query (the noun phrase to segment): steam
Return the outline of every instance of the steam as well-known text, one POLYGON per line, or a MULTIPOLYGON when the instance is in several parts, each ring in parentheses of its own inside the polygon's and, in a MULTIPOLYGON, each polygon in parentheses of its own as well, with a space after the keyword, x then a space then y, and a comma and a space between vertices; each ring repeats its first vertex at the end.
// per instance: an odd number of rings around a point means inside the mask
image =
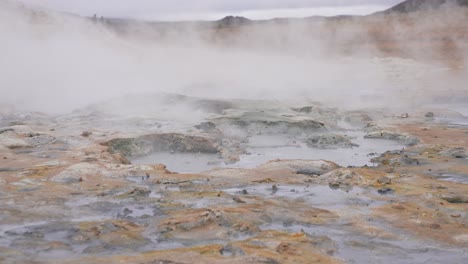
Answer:
MULTIPOLYGON (((433 50, 421 53, 418 45, 427 40, 416 36, 405 45, 406 35, 432 27, 430 19, 408 26, 414 20, 400 20, 389 25, 384 18, 363 19, 357 21, 301 21, 269 22, 232 28, 211 28, 205 24, 174 25, 169 29, 159 31, 145 23, 114 25, 65 14, 31 11, 6 2, 0 2, 0 49, 3 55, 0 61, 0 113, 3 108, 61 113, 94 103, 131 94, 178 93, 200 97, 262 99, 308 99, 333 105, 357 108, 369 106, 414 107, 441 94, 441 87, 449 87, 450 94, 454 96, 468 92, 463 84, 467 79, 465 63, 467 45, 456 34, 445 40, 451 45, 449 52, 433 50), (369 25, 385 26, 393 45, 407 52, 407 58, 399 58, 377 41, 381 32, 369 25), (437 58, 442 53, 449 53, 447 60, 437 58)), ((466 13, 461 12, 455 15, 437 17, 446 23, 433 30, 444 30, 444 25, 466 21, 466 13)))

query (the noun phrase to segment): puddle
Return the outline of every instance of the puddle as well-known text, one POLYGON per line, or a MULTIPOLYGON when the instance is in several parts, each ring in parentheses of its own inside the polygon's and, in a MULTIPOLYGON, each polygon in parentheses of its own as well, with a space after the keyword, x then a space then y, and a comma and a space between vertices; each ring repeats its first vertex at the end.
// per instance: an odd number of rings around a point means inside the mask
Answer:
MULTIPOLYGON (((66 219, 58 221, 41 221, 15 225, 4 225, 0 226, 0 247, 20 247, 23 252, 43 257, 49 257, 55 259, 62 256, 70 256, 83 254, 84 250, 92 247, 101 241, 94 240, 78 242, 71 240, 72 235, 76 233, 76 226, 84 222, 99 222, 107 220, 118 219, 127 219, 141 225, 147 224, 151 226, 157 226, 157 222, 161 220, 163 214, 156 205, 152 204, 124 203, 114 203, 98 201, 94 198, 88 198, 84 199, 76 199, 66 204, 72 206, 75 213, 72 215, 80 215, 79 217, 66 219), (50 242, 58 242, 63 242, 67 247, 60 249, 48 248, 50 242)), ((112 254, 117 253, 112 247, 101 252, 104 254, 112 254)), ((158 247, 165 246, 157 244, 158 247)))
POLYGON ((276 159, 295 159, 318 160, 328 160, 334 162, 343 167, 352 166, 357 166, 372 165, 370 153, 376 153, 380 154, 388 151, 402 149, 404 146, 393 141, 380 139, 364 139, 365 134, 360 132, 349 132, 345 134, 350 136, 353 143, 359 144, 358 147, 349 148, 325 149, 311 148, 302 143, 293 141, 285 136, 257 136, 250 139, 248 151, 251 155, 242 155, 239 162, 230 166, 240 168, 254 168, 269 161, 276 159))
POLYGON ((436 122, 444 124, 449 127, 456 128, 468 128, 468 118, 466 117, 460 117, 456 118, 435 118, 435 120, 436 122))
POLYGON ((28 229, 47 224, 47 222, 45 221, 40 221, 38 222, 34 222, 16 225, 1 225, 0 228, 0 246, 8 247, 11 243, 12 241, 11 236, 19 235, 20 234, 25 233, 28 229))
POLYGON ((69 239, 77 230, 69 223, 76 223, 81 222, 86 219, 74 219, 69 222, 58 221, 42 222, 15 227, 6 232, 7 238, 13 244, 17 243, 16 246, 22 248, 23 252, 34 254, 38 256, 56 259, 60 257, 64 257, 77 256, 82 254, 83 250, 93 244, 93 242, 85 243, 74 243, 69 239), (55 249, 50 247, 50 242, 62 242, 65 247, 55 249))
POLYGON ((445 248, 430 241, 414 239, 410 237, 405 233, 395 231, 392 227, 369 218, 370 208, 387 203, 374 195, 373 191, 360 188, 354 188, 348 191, 330 189, 328 186, 309 186, 279 185, 278 190, 274 193, 271 185, 261 185, 252 187, 228 189, 224 192, 241 196, 245 189, 249 195, 262 195, 271 199, 280 198, 290 198, 292 203, 297 199, 305 201, 308 206, 334 211, 342 215, 339 221, 322 225, 312 225, 295 222, 287 223, 276 220, 272 223, 261 226, 261 230, 279 230, 291 233, 297 233, 304 232, 310 235, 329 237, 336 245, 337 251, 333 256, 343 259, 345 263, 399 263, 403 264, 422 263, 464 263, 464 250, 460 249, 445 248), (353 228, 349 221, 353 222, 353 219, 368 219, 369 224, 398 236, 394 239, 388 238, 384 239, 364 234, 353 228))
POLYGON ((452 182, 466 184, 468 184, 468 175, 466 174, 460 174, 444 173, 446 174, 441 174, 435 177, 440 180, 452 182))
POLYGON ((434 119, 435 122, 444 124, 445 125, 449 127, 462 128, 468 128, 468 108, 465 103, 464 105, 458 104, 438 104, 434 105, 431 105, 431 107, 442 109, 445 109, 457 112, 458 113, 462 115, 460 116, 452 116, 454 115, 448 116, 436 116, 434 119))
POLYGON ((156 215, 158 211, 156 207, 157 206, 151 206, 135 204, 129 204, 125 206, 121 206, 124 208, 117 214, 117 218, 145 218, 152 217, 156 215))
POLYGON ((432 245, 427 241, 408 239, 395 240, 375 238, 359 234, 347 227, 343 225, 310 226, 295 224, 286 227, 282 224, 278 223, 274 223, 263 226, 261 230, 280 230, 292 233, 304 232, 310 235, 319 236, 327 236, 336 243, 337 251, 334 256, 344 260, 345 263, 380 263, 384 264, 391 263, 405 264, 422 263, 465 263, 466 257, 463 249, 447 249, 436 245, 432 245))
POLYGON ((341 209, 351 206, 361 206, 365 207, 374 206, 382 204, 380 201, 373 199, 367 195, 372 193, 370 191, 355 187, 349 191, 345 191, 340 189, 332 189, 327 186, 315 185, 311 186, 295 185, 278 185, 276 191, 273 190, 272 185, 258 185, 254 186, 248 186, 244 188, 240 187, 223 190, 225 192, 232 195, 242 195, 246 191, 248 195, 253 196, 260 195, 271 199, 280 198, 295 200, 299 199, 304 201, 309 205, 314 207, 328 210, 341 209))
POLYGON ((223 204, 227 204, 231 201, 219 197, 213 198, 215 197, 201 197, 195 200, 188 200, 184 199, 174 200, 180 203, 185 205, 186 207, 191 208, 199 209, 208 208, 214 205, 223 204))
MULTIPOLYGON (((50 167, 66 165, 67 164, 66 162, 58 161, 48 161, 50 162, 46 162, 38 165, 35 165, 35 167, 41 167, 45 166, 50 167)), ((48 156, 47 158, 49 158, 48 156)))
MULTIPOLYGON (((254 168, 260 165, 276 159, 288 159, 327 160, 332 161, 343 167, 350 166, 372 166, 370 153, 380 154, 385 152, 404 148, 405 146, 390 140, 378 139, 368 139, 364 138, 365 133, 353 131, 346 133, 358 147, 348 148, 326 149, 310 148, 305 144, 284 135, 262 135, 251 137, 248 144, 247 150, 249 154, 241 155, 239 162, 232 164, 226 165, 222 159, 216 154, 190 153, 176 153, 158 152, 144 157, 132 159, 132 163, 137 165, 146 164, 162 164, 166 165, 168 170, 181 173, 198 173, 216 168, 254 168)), ((134 181, 140 180, 135 177, 134 181)))
POLYGON ((169 250, 178 249, 186 247, 184 244, 178 242, 162 241, 157 240, 159 239, 154 239, 150 245, 143 248, 145 251, 160 250, 169 250))
MULTIPOLYGON (((276 159, 290 159, 327 160, 332 161, 343 167, 352 166, 357 166, 372 165, 370 153, 383 153, 387 151, 402 149, 404 146, 393 141, 381 139, 364 139, 364 133, 357 133, 355 132, 347 134, 354 137, 353 142, 360 145, 359 147, 331 149, 325 149, 311 148, 302 143, 299 143, 285 136, 256 136, 251 138, 247 150, 251 154, 247 155, 241 155, 239 162, 227 165, 216 154, 190 153, 176 153, 158 152, 144 157, 133 159, 131 163, 140 165, 147 164, 162 164, 166 165, 168 170, 181 173, 197 173, 210 170, 216 168, 254 168, 260 165, 276 159)), ((133 181, 139 181, 136 177, 133 181)))
POLYGON ((67 206, 72 207, 77 207, 89 205, 94 203, 98 202, 98 198, 96 197, 82 197, 80 198, 71 199, 63 203, 67 206))
MULTIPOLYGON (((151 221, 156 221, 158 217, 162 215, 162 214, 158 207, 153 203, 146 201, 139 202, 131 201, 117 200, 94 197, 77 197, 66 202, 65 204, 73 213, 70 214, 71 219, 65 219, 65 221, 72 222, 88 222, 109 220, 116 219, 131 219, 131 221, 140 222, 144 222, 151 218, 151 221)), ((147 198, 161 198, 162 196, 158 190, 158 194, 151 195, 147 198)))
POLYGON ((466 117, 468 117, 468 108, 466 104, 458 104, 454 103, 456 104, 432 104, 427 107, 429 107, 437 109, 445 109, 457 112, 466 117))
POLYGON ((223 160, 219 158, 217 154, 193 153, 175 153, 161 152, 157 152, 150 155, 138 158, 133 159, 131 160, 132 164, 140 165, 149 164, 162 164, 166 165, 167 169, 171 171, 182 173, 196 173, 206 171, 218 167, 223 167, 224 165, 223 160))
MULTIPOLYGON (((383 204, 374 190, 366 190, 361 188, 355 187, 347 191, 339 189, 332 189, 328 186, 316 185, 311 186, 299 185, 277 185, 276 191, 273 191, 272 184, 261 184, 257 185, 242 186, 234 188, 223 189, 222 192, 241 198, 253 199, 256 195, 264 199, 277 199, 286 200, 291 203, 300 202, 315 208, 339 212, 345 209, 351 209, 346 211, 350 214, 352 210, 361 213, 367 212, 372 208, 383 204)), ((198 199, 192 200, 181 199, 176 201, 183 204, 189 208, 209 208, 221 204, 236 204, 231 198, 215 197, 207 196, 205 197, 198 197, 198 199)))

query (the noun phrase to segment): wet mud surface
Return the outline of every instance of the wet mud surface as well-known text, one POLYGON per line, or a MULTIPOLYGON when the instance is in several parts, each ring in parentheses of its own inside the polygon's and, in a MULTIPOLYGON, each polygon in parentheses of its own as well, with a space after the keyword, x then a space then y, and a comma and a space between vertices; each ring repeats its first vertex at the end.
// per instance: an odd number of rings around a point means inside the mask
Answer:
POLYGON ((404 115, 383 110, 350 111, 328 108, 311 103, 298 107, 298 103, 239 100, 226 101, 182 97, 188 108, 198 112, 195 118, 166 118, 175 96, 166 94, 168 103, 161 112, 113 115, 105 111, 105 104, 76 111, 70 115, 50 116, 34 113, 13 113, 1 115, 0 123, 0 262, 5 263, 442 263, 464 263, 468 255, 468 128, 461 122, 467 118, 461 113, 448 115, 446 110, 414 111, 404 115))

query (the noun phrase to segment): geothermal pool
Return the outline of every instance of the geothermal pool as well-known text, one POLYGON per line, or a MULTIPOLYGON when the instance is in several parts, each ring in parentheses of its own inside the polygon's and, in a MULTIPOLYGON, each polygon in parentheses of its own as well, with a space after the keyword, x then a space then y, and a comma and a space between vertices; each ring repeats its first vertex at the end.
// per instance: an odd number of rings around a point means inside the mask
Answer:
POLYGON ((370 139, 364 138, 365 133, 359 132, 349 132, 345 135, 351 137, 353 143, 359 145, 351 148, 335 148, 325 149, 309 147, 305 144, 301 143, 283 135, 261 135, 251 137, 247 145, 247 150, 248 154, 241 155, 239 161, 231 164, 227 164, 216 154, 194 153, 181 153, 159 152, 153 153, 147 156, 131 159, 132 164, 142 165, 147 164, 162 164, 166 165, 168 170, 180 173, 197 173, 216 168, 254 168, 269 161, 277 159, 294 159, 317 160, 323 159, 334 162, 343 167, 354 166, 373 166, 371 159, 387 151, 399 150, 405 147, 405 146, 394 141, 382 139, 370 139))

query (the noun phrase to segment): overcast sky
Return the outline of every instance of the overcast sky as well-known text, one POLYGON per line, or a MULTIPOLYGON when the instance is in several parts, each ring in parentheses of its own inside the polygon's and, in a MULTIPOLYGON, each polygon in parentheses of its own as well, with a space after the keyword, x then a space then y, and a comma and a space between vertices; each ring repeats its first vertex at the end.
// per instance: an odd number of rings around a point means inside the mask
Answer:
POLYGON ((242 15, 254 19, 277 17, 299 17, 315 15, 362 14, 366 14, 387 8, 403 0, 15 0, 30 5, 50 9, 74 13, 81 15, 88 16, 96 14, 108 17, 128 17, 159 20, 217 19, 226 15, 242 15))

